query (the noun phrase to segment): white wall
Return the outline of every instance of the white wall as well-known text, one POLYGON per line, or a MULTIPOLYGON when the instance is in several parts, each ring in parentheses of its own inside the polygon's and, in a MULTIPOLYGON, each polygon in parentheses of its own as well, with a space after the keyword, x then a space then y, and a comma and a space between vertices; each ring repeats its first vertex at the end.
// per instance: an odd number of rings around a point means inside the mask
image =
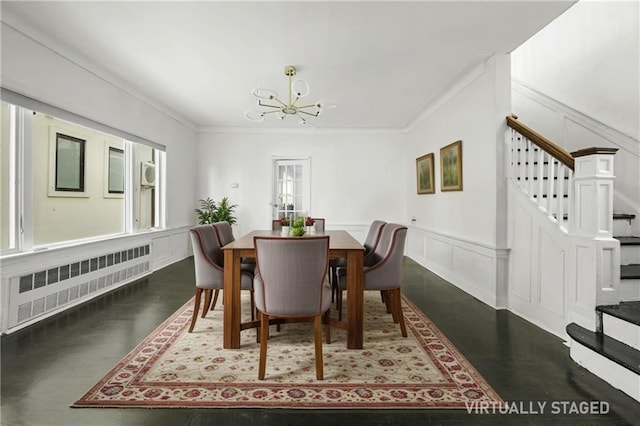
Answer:
POLYGON ((411 257, 459 287, 494 307, 505 306, 506 262, 506 198, 502 155, 504 143, 505 118, 509 110, 509 64, 507 55, 497 55, 472 70, 444 95, 441 106, 426 116, 423 121, 413 127, 408 135, 407 162, 404 185, 407 189, 407 214, 417 219, 409 234, 408 252, 411 257), (440 187, 440 148, 462 139, 463 175, 463 191, 441 192, 440 187), (415 159, 431 152, 435 154, 435 194, 417 195, 416 190, 415 159))
MULTIPOLYGON (((237 204, 238 232, 247 232, 253 229, 269 229, 272 217, 272 157, 309 157, 311 161, 311 201, 310 214, 316 217, 325 217, 327 229, 359 229, 375 219, 380 219, 390 222, 406 222, 404 177, 406 151, 405 134, 378 135, 370 134, 286 133, 202 133, 199 138, 197 154, 199 175, 197 198, 212 197, 215 201, 227 195, 232 203, 237 204), (232 183, 239 183, 239 188, 232 188, 232 183)), ((189 203, 192 208, 196 208, 196 198, 189 203)))

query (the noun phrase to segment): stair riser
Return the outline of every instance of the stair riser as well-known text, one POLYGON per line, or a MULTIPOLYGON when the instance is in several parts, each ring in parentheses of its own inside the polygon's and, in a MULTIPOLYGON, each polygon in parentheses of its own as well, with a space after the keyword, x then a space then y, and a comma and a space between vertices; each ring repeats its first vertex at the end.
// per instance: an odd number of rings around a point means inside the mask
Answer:
POLYGON ((628 236, 632 235, 632 228, 630 223, 629 220, 613 220, 613 235, 616 236, 628 236))
POLYGON ((622 265, 635 264, 640 264, 640 245, 621 245, 620 250, 620 262, 622 265))
POLYGON ((640 327, 624 320, 612 316, 606 313, 603 313, 603 328, 604 334, 638 350, 640 350, 640 327))
POLYGON ((620 289, 619 293, 620 301, 640 301, 640 279, 620 279, 620 289))
POLYGON ((571 340, 570 354, 572 359, 591 372, 606 381, 614 387, 621 390, 639 402, 640 402, 640 376, 612 361, 607 358, 602 356, 577 342, 571 340))

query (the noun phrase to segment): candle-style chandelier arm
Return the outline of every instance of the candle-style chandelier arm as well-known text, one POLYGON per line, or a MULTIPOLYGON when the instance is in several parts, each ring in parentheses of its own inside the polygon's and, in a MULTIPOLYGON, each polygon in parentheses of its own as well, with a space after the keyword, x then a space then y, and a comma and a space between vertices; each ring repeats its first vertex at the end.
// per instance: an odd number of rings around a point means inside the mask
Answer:
POLYGON ((278 112, 278 118, 283 119, 288 116, 298 116, 300 125, 307 122, 302 116, 302 114, 315 117, 318 117, 325 108, 331 108, 335 107, 335 103, 330 102, 327 104, 323 101, 318 101, 311 104, 300 106, 297 105, 300 99, 308 95, 310 90, 307 82, 303 80, 299 80, 291 81, 296 74, 296 68, 290 65, 285 67, 284 72, 288 79, 288 103, 281 101, 276 92, 269 89, 259 88, 255 88, 251 93, 258 99, 257 104, 260 107, 265 107, 271 109, 266 111, 245 111, 245 117, 250 120, 255 121, 262 121, 265 115, 278 112), (304 111, 308 108, 316 108, 315 113, 304 111), (273 102, 278 105, 263 103, 263 100, 273 102))
MULTIPOLYGON (((279 109, 287 105, 279 101, 281 104, 282 105, 273 105, 262 103, 262 101, 260 100, 258 100, 258 105, 264 107, 277 108, 279 109)), ((277 101, 277 99, 275 100, 277 101)))
POLYGON ((316 111, 316 113, 311 113, 300 109, 299 108, 298 113, 300 113, 316 117, 319 115, 319 111, 316 111))

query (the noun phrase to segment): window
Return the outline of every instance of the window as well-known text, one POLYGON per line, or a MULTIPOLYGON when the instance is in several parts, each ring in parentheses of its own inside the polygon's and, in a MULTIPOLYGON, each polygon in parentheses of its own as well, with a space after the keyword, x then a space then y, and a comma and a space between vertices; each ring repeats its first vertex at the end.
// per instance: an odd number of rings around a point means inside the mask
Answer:
POLYGON ((66 112, 31 101, 46 112, 35 111, 2 101, 2 116, 0 180, 0 216, 1 254, 26 251, 43 247, 63 245, 72 242, 101 239, 109 236, 136 232, 163 226, 164 191, 162 178, 166 155, 159 145, 139 140, 134 136, 128 139, 127 134, 66 112), (143 164, 154 164, 157 181, 153 186, 141 183, 140 170, 143 164), (64 119, 55 116, 58 111, 64 119))
POLYGON ((85 154, 85 140, 59 133, 56 134, 55 182, 55 191, 62 191, 84 192, 85 183, 84 178, 85 154))
POLYGON ((124 164, 124 151, 125 150, 109 146, 108 149, 108 164, 107 168, 108 172, 107 180, 108 184, 107 192, 110 194, 124 194, 124 179, 125 175, 124 164))

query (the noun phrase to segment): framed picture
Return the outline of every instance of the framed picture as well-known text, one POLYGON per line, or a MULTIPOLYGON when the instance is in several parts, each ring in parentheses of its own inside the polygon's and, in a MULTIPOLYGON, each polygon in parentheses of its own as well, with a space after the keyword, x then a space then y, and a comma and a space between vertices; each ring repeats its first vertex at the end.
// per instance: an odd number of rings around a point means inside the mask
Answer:
POLYGON ((440 149, 441 173, 441 191, 460 191, 463 189, 462 160, 462 141, 458 140, 440 149))
POLYGON ((417 194, 431 194, 435 193, 434 172, 434 153, 430 153, 416 159, 417 188, 417 194))

